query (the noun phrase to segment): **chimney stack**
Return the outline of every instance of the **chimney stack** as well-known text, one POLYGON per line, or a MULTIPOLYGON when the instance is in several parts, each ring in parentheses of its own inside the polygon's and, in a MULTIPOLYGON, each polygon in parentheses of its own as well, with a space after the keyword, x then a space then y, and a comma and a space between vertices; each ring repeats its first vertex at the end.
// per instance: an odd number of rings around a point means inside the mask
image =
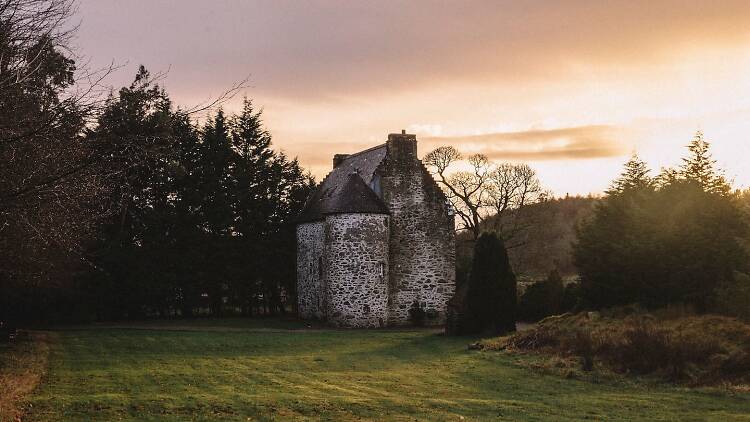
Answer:
POLYGON ((390 157, 392 157, 396 162, 411 163, 417 161, 417 144, 416 135, 412 134, 406 134, 406 130, 402 130, 400 134, 388 134, 387 149, 390 157))

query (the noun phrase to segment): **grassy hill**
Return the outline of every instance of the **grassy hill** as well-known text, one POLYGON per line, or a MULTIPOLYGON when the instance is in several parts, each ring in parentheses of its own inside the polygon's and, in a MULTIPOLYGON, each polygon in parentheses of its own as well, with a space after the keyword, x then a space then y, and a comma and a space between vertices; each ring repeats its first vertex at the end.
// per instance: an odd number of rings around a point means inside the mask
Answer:
POLYGON ((530 369, 527 356, 467 350, 466 344, 477 339, 446 337, 429 330, 357 330, 309 329, 295 324, 274 324, 264 327, 255 322, 246 327, 236 321, 227 324, 215 320, 210 324, 189 324, 93 327, 51 331, 47 334, 48 364, 41 384, 26 398, 29 405, 26 419, 45 421, 74 420, 447 420, 552 420, 647 420, 746 420, 750 405, 750 396, 717 389, 686 389, 664 384, 623 380, 595 380, 569 379, 530 369))

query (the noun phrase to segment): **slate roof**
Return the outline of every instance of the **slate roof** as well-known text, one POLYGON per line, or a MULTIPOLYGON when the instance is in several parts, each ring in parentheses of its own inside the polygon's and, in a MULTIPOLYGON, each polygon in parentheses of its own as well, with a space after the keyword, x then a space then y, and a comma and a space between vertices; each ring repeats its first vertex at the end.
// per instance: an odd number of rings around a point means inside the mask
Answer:
POLYGON ((378 213, 387 214, 388 210, 385 204, 369 186, 375 171, 386 155, 386 144, 378 146, 350 155, 328 174, 308 200, 303 211, 299 217, 297 222, 308 222, 322 219, 325 214, 342 213, 378 213))

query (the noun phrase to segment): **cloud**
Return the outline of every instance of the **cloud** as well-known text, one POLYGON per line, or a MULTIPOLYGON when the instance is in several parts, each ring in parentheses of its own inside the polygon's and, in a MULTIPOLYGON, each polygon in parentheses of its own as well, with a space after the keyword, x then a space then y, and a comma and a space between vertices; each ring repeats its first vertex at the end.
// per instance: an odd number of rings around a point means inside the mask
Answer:
POLYGON ((483 153, 493 160, 529 161, 564 160, 601 158, 619 156, 627 152, 627 147, 620 140, 625 131, 617 127, 605 125, 589 125, 584 126, 542 130, 533 130, 514 132, 501 132, 469 136, 429 137, 420 140, 422 151, 428 151, 440 145, 452 145, 464 153, 483 153))
POLYGON ((80 9, 82 21, 79 40, 84 53, 107 63, 112 57, 158 70, 171 66, 170 86, 183 90, 218 90, 250 73, 257 92, 274 97, 310 101, 329 101, 341 97, 385 95, 441 84, 460 82, 474 83, 544 81, 591 66, 614 65, 616 71, 632 65, 655 64, 693 48, 747 44, 750 31, 750 3, 745 0, 712 1, 652 0, 538 2, 534 1, 418 2, 414 1, 368 2, 333 1, 305 2, 279 0, 247 2, 183 0, 177 8, 173 2, 83 0, 80 9))
MULTIPOLYGON (((546 130, 534 130, 511 132, 500 132, 477 135, 430 137, 417 137, 421 156, 438 146, 449 145, 455 147, 464 154, 481 153, 487 155, 491 160, 504 161, 543 161, 589 159, 621 156, 629 151, 628 146, 621 140, 626 132, 623 128, 607 125, 590 125, 585 126, 561 128, 546 130)), ((292 153, 298 152, 303 154, 306 163, 315 167, 329 167, 334 153, 352 153, 366 149, 376 145, 376 143, 352 142, 312 142, 295 144, 292 153)))

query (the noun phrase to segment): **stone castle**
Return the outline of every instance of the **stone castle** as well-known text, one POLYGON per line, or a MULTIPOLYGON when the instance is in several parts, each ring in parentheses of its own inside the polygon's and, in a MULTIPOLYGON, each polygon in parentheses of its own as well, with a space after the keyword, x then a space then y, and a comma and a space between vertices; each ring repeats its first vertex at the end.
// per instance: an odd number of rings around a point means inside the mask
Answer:
POLYGON ((303 318, 315 318, 338 326, 357 327, 377 327, 410 324, 410 308, 421 308, 427 324, 437 325, 445 323, 447 303, 455 291, 455 247, 453 214, 444 194, 417 156, 417 136, 403 133, 388 135, 387 143, 353 154, 336 154, 333 159, 333 169, 310 197, 298 221, 297 230, 297 261, 298 313, 303 318))

